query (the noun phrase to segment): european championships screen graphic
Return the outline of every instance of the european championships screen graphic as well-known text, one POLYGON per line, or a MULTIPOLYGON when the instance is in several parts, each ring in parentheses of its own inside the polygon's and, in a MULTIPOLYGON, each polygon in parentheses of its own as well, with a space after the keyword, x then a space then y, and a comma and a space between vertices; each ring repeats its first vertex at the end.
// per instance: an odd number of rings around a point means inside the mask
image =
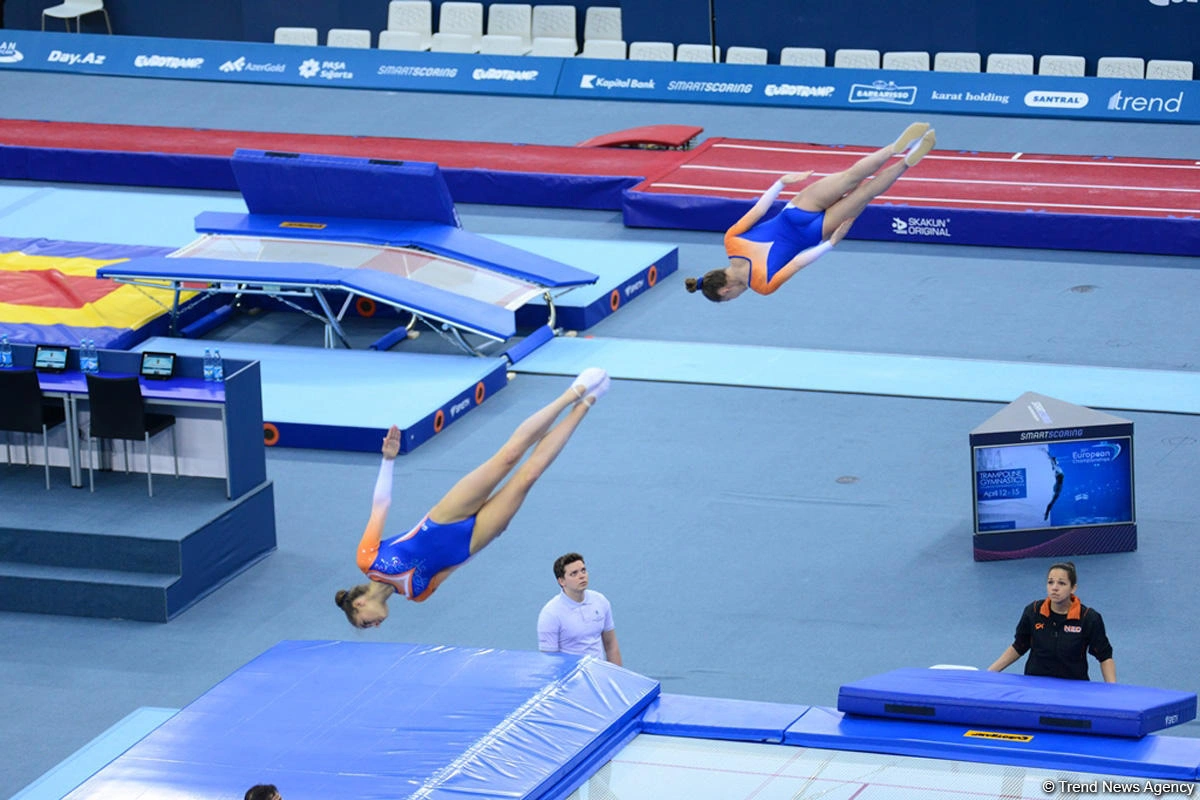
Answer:
POLYGON ((1108 438, 1022 445, 980 446, 974 450, 976 529, 979 533, 1134 522, 1131 437, 1108 438))

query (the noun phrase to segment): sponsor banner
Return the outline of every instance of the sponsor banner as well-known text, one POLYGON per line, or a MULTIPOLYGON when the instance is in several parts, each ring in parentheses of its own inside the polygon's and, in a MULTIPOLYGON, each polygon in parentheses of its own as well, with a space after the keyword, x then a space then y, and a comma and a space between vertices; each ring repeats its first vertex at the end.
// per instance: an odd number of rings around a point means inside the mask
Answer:
POLYGON ((541 58, 291 46, 258 43, 54 33, 0 29, 0 69, 40 70, 112 75, 382 89, 769 106, 908 111, 913 112, 1193 123, 1200 122, 1200 82, 968 73, 920 72, 744 65, 541 58))
POLYGON ((563 66, 557 95, 570 97, 823 108, 881 110, 910 110, 916 112, 1187 122, 1200 121, 1200 90, 1195 81, 1157 81, 975 73, 911 72, 819 68, 567 59, 563 66))
POLYGON ((354 88, 552 96, 561 66, 560 58, 506 57, 276 45, 260 43, 212 41, 0 30, 0 68, 141 77, 327 86, 354 88))

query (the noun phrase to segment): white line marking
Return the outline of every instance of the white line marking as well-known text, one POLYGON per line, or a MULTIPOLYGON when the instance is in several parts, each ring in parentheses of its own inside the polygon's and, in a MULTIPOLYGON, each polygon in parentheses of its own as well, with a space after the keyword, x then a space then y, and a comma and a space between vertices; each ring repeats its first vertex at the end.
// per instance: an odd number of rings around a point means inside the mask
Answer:
POLYGON ((1023 153, 1015 153, 1011 156, 1010 160, 1014 161, 1018 160, 1022 157, 1023 153))
MULTIPOLYGON (((1183 188, 1167 187, 1069 183, 1046 183, 1040 182, 944 178, 931 178, 916 175, 899 178, 899 182, 921 182, 951 184, 1079 189, 1120 191, 1127 192, 1141 191, 1158 193, 1165 192, 1188 193, 1200 193, 1200 188, 1183 188)), ((683 164, 680 169, 700 170, 746 174, 764 174, 774 176, 779 175, 779 170, 746 169, 735 167, 715 167, 691 164, 683 164)), ((815 172, 813 176, 822 177, 833 173, 823 173, 815 172)), ((715 190, 723 190, 725 187, 711 187, 715 190)))
MULTIPOLYGON (((1086 167, 1092 166, 1179 170, 1195 171, 1200 165, 1200 161, 1194 164, 1134 163, 1108 159, 1089 161, 1081 160, 1046 159, 1022 159, 1021 164, 1036 164, 1065 165, 1086 167)), ((713 145, 713 149, 720 148, 813 155, 854 157, 858 159, 868 152, 848 152, 825 148, 818 149, 756 146, 721 143, 713 145)), ((1002 155, 990 158, 981 156, 951 155, 935 151, 924 158, 934 160, 991 163, 1009 163, 1010 157, 1002 155)), ((1087 159, 1085 155, 1079 159, 1087 159)))
MULTIPOLYGON (((884 194, 877 199, 887 201, 908 201, 919 205, 932 203, 956 206, 962 204, 997 206, 1018 206, 1026 208, 1069 208, 1118 211, 1136 211, 1178 214, 1187 214, 1200 215, 1200 209, 1163 208, 1132 206, 1118 206, 1010 201, 964 199, 940 200, 935 198, 884 194)), ((653 183, 653 187, 719 192, 729 192, 741 194, 758 195, 760 191, 725 187, 715 187, 670 183, 653 183)))

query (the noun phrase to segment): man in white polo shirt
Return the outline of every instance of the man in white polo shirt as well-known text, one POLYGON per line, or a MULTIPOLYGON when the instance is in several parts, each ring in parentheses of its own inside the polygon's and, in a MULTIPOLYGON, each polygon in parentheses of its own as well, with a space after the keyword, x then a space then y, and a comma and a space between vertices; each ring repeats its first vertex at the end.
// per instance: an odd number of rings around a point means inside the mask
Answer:
POLYGON ((588 575, 583 556, 577 553, 567 553, 554 561, 553 570, 562 591, 544 605, 539 615, 537 628, 540 651, 596 656, 618 665, 623 664, 615 631, 610 602, 601 593, 587 589, 588 575))

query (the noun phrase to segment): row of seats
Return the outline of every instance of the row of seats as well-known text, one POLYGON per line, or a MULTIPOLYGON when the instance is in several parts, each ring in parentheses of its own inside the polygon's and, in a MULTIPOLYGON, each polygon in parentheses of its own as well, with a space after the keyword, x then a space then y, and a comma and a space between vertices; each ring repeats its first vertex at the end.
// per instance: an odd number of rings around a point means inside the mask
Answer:
MULTIPOLYGON (((392 0, 389 5, 388 29, 379 33, 379 49, 565 57, 580 55, 587 58, 712 63, 721 61, 721 48, 705 44, 658 42, 626 42, 622 40, 620 9, 615 7, 588 7, 586 14, 582 52, 575 37, 575 6, 493 3, 488 10, 485 34, 482 2, 443 2, 438 32, 432 32, 432 4, 427 0, 392 0)), ((837 49, 832 64, 839 68, 933 71, 1034 74, 1035 58, 1030 54, 989 54, 985 60, 978 52, 942 52, 908 51, 884 52, 871 49, 837 49)), ((1192 61, 1112 57, 1099 58, 1095 75, 1102 77, 1192 80, 1194 69, 1192 61)), ((1081 55, 1042 55, 1036 62, 1038 75, 1085 76, 1086 62, 1081 55)), ((785 47, 780 51, 780 65, 827 67, 825 48, 785 47)), ((370 48, 372 35, 367 29, 330 29, 326 41, 328 46, 370 48)), ((724 56, 725 63, 768 64, 768 50, 758 47, 730 46, 724 56)), ((277 28, 275 43, 318 45, 318 31, 314 28, 277 28)))
MULTIPOLYGON (((987 73, 1034 75, 1035 57, 1030 54, 989 54, 984 62, 980 52, 939 52, 934 55, 932 65, 935 71, 958 72, 979 72, 986 62, 987 73)), ((1193 76, 1192 61, 1151 59, 1148 63, 1145 59, 1130 57, 1100 57, 1097 64, 1096 76, 1103 77, 1191 80, 1193 76)), ((842 49, 835 52, 834 67, 926 71, 930 69, 930 53, 922 51, 888 52, 868 49, 842 49)), ((1037 61, 1037 75, 1084 76, 1086 65, 1083 56, 1063 55, 1043 55, 1037 61)), ((791 48, 814 51, 810 58, 819 66, 825 66, 824 50, 809 48, 791 48)), ((780 63, 789 63, 786 59, 788 55, 786 47, 780 63)))
MULTIPOLYGON (((387 28, 378 34, 379 49, 513 55, 576 56, 580 51, 576 29, 576 7, 572 5, 493 3, 487 7, 486 28, 484 3, 449 0, 440 5, 437 31, 433 29, 433 4, 428 0, 390 0, 387 28)), ((583 55, 600 58, 625 58, 620 8, 593 6, 585 11, 583 55)), ((367 48, 372 46, 372 32, 364 29, 329 29, 325 42, 328 46, 367 48)), ((318 31, 314 28, 281 27, 276 29, 274 39, 277 44, 318 45, 318 31)))

